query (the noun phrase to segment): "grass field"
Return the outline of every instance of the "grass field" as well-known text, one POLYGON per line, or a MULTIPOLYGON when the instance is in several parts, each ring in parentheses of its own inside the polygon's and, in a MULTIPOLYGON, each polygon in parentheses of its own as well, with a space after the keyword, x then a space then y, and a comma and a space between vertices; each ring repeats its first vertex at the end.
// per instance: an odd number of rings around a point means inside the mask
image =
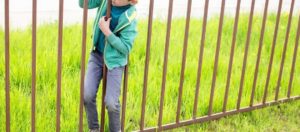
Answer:
MULTIPOLYGON (((37 58, 36 127, 37 131, 55 131, 56 102, 57 62, 58 23, 51 23, 38 27, 37 33, 37 58)), ((12 30, 10 36, 10 47, 11 113, 11 131, 30 131, 31 115, 31 27, 23 30, 12 30)), ((78 24, 73 25, 64 25, 63 56, 61 130, 66 132, 77 131, 79 116, 79 103, 82 25, 78 24)), ((129 131, 139 129, 141 106, 147 33, 147 20, 140 20, 138 26, 139 33, 130 56, 129 82, 126 115, 126 124, 125 129, 129 131)), ((152 127, 157 125, 163 65, 164 49, 166 30, 166 21, 155 20, 153 26, 147 100, 145 126, 152 127)), ((171 34, 165 98, 163 114, 163 124, 175 122, 176 113, 184 34, 185 19, 173 19, 171 34)), ((181 112, 181 120, 190 119, 192 116, 195 92, 202 23, 202 19, 192 18, 189 38, 181 112)), ((214 57, 217 38, 219 17, 212 17, 208 22, 204 53, 200 91, 199 95, 197 116, 205 116, 208 112, 208 105, 214 65, 214 57)), ((230 52, 234 21, 233 17, 225 17, 224 21, 218 70, 213 109, 214 114, 222 109, 230 52)), ((229 94, 227 110, 235 109, 238 95, 248 23, 248 14, 241 14, 239 23, 229 94)), ((262 15, 255 15, 254 17, 247 64, 241 107, 245 107, 249 105, 250 98, 260 34, 262 15)), ((218 130, 227 125, 227 121, 237 123, 232 127, 226 127, 228 130, 246 126, 241 122, 241 118, 255 118, 257 122, 262 127, 264 123, 271 129, 279 125, 271 123, 279 116, 270 112, 273 108, 265 108, 270 110, 263 114, 255 114, 247 113, 213 122, 206 123, 176 130, 180 131, 188 129, 195 130, 218 130), (266 113, 275 117, 265 121, 266 113)), ((255 103, 261 103, 265 85, 276 19, 276 14, 268 16, 262 53, 255 96, 255 103)), ((269 87, 267 101, 273 100, 278 77, 288 18, 288 14, 283 14, 280 22, 269 87)), ((295 42, 298 17, 293 18, 282 78, 279 97, 284 98, 286 96, 295 42)), ((0 99, 0 131, 5 131, 5 104, 4 75, 5 71, 4 58, 4 44, 0 44, 0 51, 0 99)), ((289 104, 285 104, 281 110, 293 121, 300 118, 299 107, 299 101, 289 104), (298 114, 289 115, 294 109, 298 114)), ((300 64, 299 60, 300 52, 298 53, 291 96, 300 95, 300 64)), ((91 24, 89 22, 86 61, 87 61, 91 47, 91 24)), ((4 30, 0 29, 0 42, 4 42, 4 30)), ((299 121, 296 121, 295 130, 299 129, 299 121)), ((101 103, 101 89, 97 100, 101 103)), ((84 119, 84 126, 87 131, 87 123, 84 119)), ((101 104, 97 108, 101 110, 101 104)), ((285 129, 278 128, 279 131, 285 129)))

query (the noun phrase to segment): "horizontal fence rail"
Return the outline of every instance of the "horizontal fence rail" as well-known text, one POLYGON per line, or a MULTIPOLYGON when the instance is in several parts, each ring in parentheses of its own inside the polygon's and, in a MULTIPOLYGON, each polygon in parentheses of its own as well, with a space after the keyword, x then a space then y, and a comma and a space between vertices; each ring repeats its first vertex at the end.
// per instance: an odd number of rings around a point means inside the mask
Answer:
MULTIPOLYGON (((147 127, 146 120, 146 109, 148 92, 150 62, 154 19, 154 3, 160 1, 149 0, 149 13, 148 17, 145 53, 145 58, 141 96, 134 97, 138 100, 141 100, 141 109, 140 118, 137 131, 161 131, 217 119, 222 117, 240 113, 247 112, 273 105, 286 102, 295 101, 300 99, 300 95, 292 95, 293 90, 292 87, 295 74, 298 76, 295 72, 299 43, 300 33, 300 14, 297 21, 296 38, 291 38, 292 22, 295 10, 300 11, 295 8, 296 0, 290 0, 290 5, 283 46, 278 75, 271 76, 276 47, 279 34, 282 12, 283 0, 279 0, 276 16, 276 20, 274 32, 266 32, 267 19, 270 0, 265 0, 262 19, 257 50, 255 64, 253 75, 253 80, 250 91, 251 95, 247 107, 241 106, 243 98, 245 79, 250 48, 253 35, 253 26, 256 0, 251 0, 251 4, 247 28, 247 32, 245 45, 243 53, 242 65, 238 90, 236 97, 235 108, 230 110, 227 108, 230 90, 230 83, 232 79, 235 51, 237 43, 241 5, 242 0, 236 0, 237 4, 235 13, 233 29, 229 54, 225 90, 222 94, 222 112, 214 112, 213 107, 216 102, 214 102, 218 74, 224 22, 226 5, 226 0, 221 0, 221 7, 218 22, 218 32, 217 36, 213 62, 213 70, 209 92, 209 98, 206 115, 198 117, 196 112, 200 109, 198 105, 200 93, 205 93, 204 89, 200 89, 202 84, 201 79, 203 75, 204 57, 206 42, 206 37, 208 34, 208 20, 210 0, 204 0, 203 17, 201 28, 201 38, 199 34, 200 41, 199 54, 193 56, 198 56, 197 61, 196 77, 193 102, 191 119, 182 119, 181 112, 185 110, 181 107, 183 103, 184 83, 186 80, 185 74, 187 69, 187 58, 191 24, 191 16, 193 0, 186 0, 187 5, 183 41, 179 79, 180 80, 177 88, 178 92, 177 97, 177 105, 175 110, 176 116, 174 123, 165 124, 163 123, 167 78, 169 55, 172 34, 171 34, 173 18, 173 12, 174 0, 169 0, 168 7, 168 12, 163 57, 162 74, 159 99, 159 106, 156 110, 157 116, 157 126, 147 127), (262 99, 259 103, 255 104, 255 97, 258 90, 258 76, 262 58, 262 52, 266 33, 271 34, 273 36, 265 83, 263 88, 262 99), (293 49, 291 66, 289 68, 289 78, 287 90, 284 98, 279 98, 280 89, 282 85, 284 67, 286 63, 289 42, 290 38, 295 40, 293 49), (274 100, 268 101, 268 93, 272 77, 277 78, 277 81, 275 85, 274 100)), ((57 65, 57 74, 56 113, 56 122, 55 127, 57 132, 61 131, 61 110, 62 82, 63 34, 64 0, 59 0, 58 36, 57 65)), ((5 0, 5 34, 5 108, 6 115, 5 120, 6 132, 10 132, 11 114, 10 103, 10 35, 10 25, 9 0, 5 0)), ((36 58, 37 36, 37 0, 32 0, 32 36, 31 89, 31 131, 36 132, 36 58)), ((84 0, 82 26, 82 39, 80 71, 79 115, 78 124, 77 123, 79 132, 85 131, 86 127, 83 122, 84 118, 83 100, 84 92, 84 82, 86 59, 87 24, 88 10, 89 0, 84 0)), ((121 131, 133 131, 126 129, 126 107, 130 103, 135 103, 127 101, 127 90, 131 88, 129 82, 130 76, 129 71, 130 67, 129 62, 125 67, 123 80, 121 118, 121 131)), ((102 87, 100 131, 107 131, 105 127, 105 108, 104 99, 106 91, 106 77, 107 69, 104 64, 103 71, 103 80, 102 87)), ((111 0, 107 0, 107 12, 106 16, 110 18, 111 0)))

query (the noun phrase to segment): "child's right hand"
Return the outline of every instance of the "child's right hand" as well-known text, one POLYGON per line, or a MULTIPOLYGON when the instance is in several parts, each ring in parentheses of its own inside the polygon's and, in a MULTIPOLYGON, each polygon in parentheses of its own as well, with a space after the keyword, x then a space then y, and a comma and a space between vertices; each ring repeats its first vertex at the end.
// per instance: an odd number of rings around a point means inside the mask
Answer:
POLYGON ((103 16, 100 20, 99 23, 99 27, 100 29, 107 38, 111 33, 112 33, 109 27, 110 25, 111 18, 110 18, 106 20, 104 19, 107 18, 103 16))

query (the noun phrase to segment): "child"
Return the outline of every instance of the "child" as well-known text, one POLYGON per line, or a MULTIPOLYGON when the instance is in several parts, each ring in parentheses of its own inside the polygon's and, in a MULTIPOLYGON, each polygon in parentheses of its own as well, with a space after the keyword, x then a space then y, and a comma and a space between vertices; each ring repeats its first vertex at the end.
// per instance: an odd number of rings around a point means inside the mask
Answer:
MULTIPOLYGON (((93 47, 88 61, 87 70, 85 77, 84 96, 84 104, 87 116, 88 124, 90 131, 99 131, 98 114, 96 104, 96 97, 99 85, 103 75, 102 70, 104 62, 108 69, 107 72, 107 77, 106 94, 104 102, 108 111, 109 123, 109 128, 111 132, 120 132, 120 104, 119 100, 121 85, 122 76, 124 68, 127 63, 128 54, 131 50, 132 46, 137 34, 136 27, 137 23, 135 18, 136 16, 136 9, 134 5, 139 1, 137 0, 112 0, 111 17, 106 22, 105 18, 106 12, 107 0, 89 0, 88 5, 88 9, 98 8, 97 13, 93 27, 93 47)), ((79 0, 79 4, 82 9, 84 5, 84 0, 79 0)))

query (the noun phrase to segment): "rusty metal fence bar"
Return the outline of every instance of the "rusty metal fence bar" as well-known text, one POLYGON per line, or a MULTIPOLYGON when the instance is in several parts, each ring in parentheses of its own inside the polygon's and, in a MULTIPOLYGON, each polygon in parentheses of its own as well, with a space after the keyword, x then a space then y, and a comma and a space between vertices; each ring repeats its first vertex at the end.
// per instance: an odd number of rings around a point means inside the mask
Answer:
POLYGON ((255 0, 252 0, 250 15, 248 26, 248 30, 246 43, 244 56, 243 63, 242 73, 241 77, 240 86, 239 92, 237 105, 237 109, 240 109, 240 106, 242 94, 243 90, 244 78, 247 62, 247 59, 249 46, 251 35, 252 29, 253 15, 255 3, 255 0))
POLYGON ((295 44, 293 56, 292 66, 291 67, 290 78, 288 88, 287 97, 290 98, 291 91, 292 81, 293 83, 294 72, 296 60, 297 55, 297 51, 299 44, 300 28, 300 14, 299 16, 298 23, 298 27, 297 31, 295 44))
POLYGON ((56 110, 56 132, 60 132, 60 122, 61 104, 61 92, 62 68, 62 47, 63 41, 62 43, 63 33, 63 14, 64 0, 60 0, 59 3, 59 20, 58 37, 58 54, 57 73, 57 93, 56 110))
POLYGON ((248 52, 249 46, 251 35, 252 29, 253 15, 255 3, 255 0, 252 0, 251 7, 250 16, 248 24, 248 31, 246 41, 244 56, 243 63, 242 73, 241 75, 240 86, 239 91, 237 105, 236 107, 239 111, 240 107, 241 100, 243 89, 244 79, 245 73, 247 62, 248 52))
MULTIPOLYGON (((107 68, 104 62, 103 69, 102 68, 103 72, 103 78, 102 82, 103 80, 102 86, 103 84, 102 89, 102 94, 101 115, 100 124, 101 122, 100 131, 102 132, 104 131, 105 115, 105 103, 104 101, 106 93, 107 77, 107 68)), ((112 2, 111 0, 107 0, 107 8, 106 17, 105 21, 106 20, 109 18, 110 18, 111 8, 111 2, 112 2)))
POLYGON ((128 72, 129 58, 129 54, 128 56, 128 63, 125 67, 124 72, 123 89, 122 104, 122 108, 121 123, 121 131, 124 131, 125 127, 125 123, 126 107, 127 94, 128 82, 128 72))
POLYGON ((286 53, 287 45, 289 38, 290 29, 292 18, 293 13, 294 5, 295 0, 292 0, 291 4, 290 9, 289 15, 287 28, 286 33, 285 41, 284 42, 284 46, 282 58, 281 63, 279 74, 279 76, 277 82, 276 91, 275 98, 276 102, 278 99, 279 89, 282 75, 283 69, 285 58, 286 53))
POLYGON ((201 74, 203 57, 205 42, 206 28, 208 12, 209 0, 205 0, 204 17, 202 28, 202 32, 200 46, 201 44, 200 48, 198 64, 197 79, 194 102, 193 117, 193 119, 195 119, 197 114, 198 101, 200 85, 201 74))
POLYGON ((35 117, 36 99, 36 24, 37 6, 37 0, 33 0, 32 10, 32 92, 31 97, 32 95, 32 100, 31 119, 31 131, 34 132, 35 132, 35 117))
POLYGON ((231 48, 230 55, 229 65, 227 75, 226 87, 225 92, 223 106, 223 110, 221 111, 226 112, 227 103, 228 99, 228 95, 230 84, 231 75, 232 71, 232 66, 233 62, 234 52, 236 41, 236 37, 238 25, 239 17, 240 10, 241 0, 237 0, 237 6, 235 15, 235 19, 233 35, 231 48))
POLYGON ((166 77, 167 68, 168 60, 168 55, 170 39, 170 34, 172 19, 173 4, 173 0, 169 0, 169 8, 168 13, 167 30, 166 36, 165 49, 164 59, 163 72, 162 82, 161 93, 160 102, 159 115, 158 124, 159 130, 160 130, 162 123, 163 110, 164 100, 165 91, 166 77))
POLYGON ((102 82, 103 80, 102 85, 102 95, 101 110, 101 116, 100 121, 101 125, 100 127, 100 131, 104 131, 104 125, 103 125, 105 122, 105 102, 104 102, 106 90, 106 85, 107 77, 106 79, 107 71, 105 64, 103 67, 103 78, 102 82))
POLYGON ((254 76, 254 79, 252 87, 252 92, 251 94, 250 105, 248 106, 252 107, 253 105, 254 97, 256 86, 257 79, 259 66, 260 65, 261 53, 264 37, 265 29, 265 28, 267 16, 268 14, 267 15, 268 10, 269 0, 266 0, 264 10, 264 12, 262 26, 260 35, 259 46, 257 55, 256 64, 254 76))
POLYGON ((227 0, 222 0, 222 4, 221 8, 220 19, 219 23, 218 32, 217 45, 215 55, 214 69, 213 73, 211 89, 209 105, 208 115, 211 115, 212 113, 212 109, 214 93, 216 80, 216 76, 218 68, 218 64, 219 54, 220 47, 222 34, 222 30, 224 14, 225 6, 225 1, 227 0))
MULTIPOLYGON (((254 98, 263 43, 268 12, 269 0, 265 1, 263 17, 255 69, 250 101, 249 106, 240 108, 242 97, 245 72, 247 63, 248 51, 250 43, 252 30, 252 24, 255 4, 256 0, 252 0, 250 14, 248 24, 248 28, 244 54, 243 65, 238 95, 238 99, 236 103, 236 109, 232 110, 226 110, 232 70, 234 52, 236 41, 239 19, 241 0, 237 0, 237 6, 235 14, 235 20, 233 29, 232 40, 224 98, 223 107, 222 112, 217 113, 213 113, 213 103, 216 80, 216 76, 218 69, 218 63, 221 41, 226 0, 222 0, 220 14, 216 49, 215 54, 214 67, 208 111, 207 115, 201 117, 197 117, 198 101, 199 96, 202 65, 205 44, 207 23, 209 0, 205 0, 204 14, 202 28, 197 74, 197 79, 195 93, 193 112, 192 118, 187 120, 180 120, 180 117, 186 60, 186 57, 189 35, 192 0, 188 0, 186 16, 185 31, 182 54, 182 63, 181 68, 178 100, 177 104, 176 121, 167 125, 162 123, 167 70, 168 66, 168 57, 172 20, 173 4, 173 0, 169 0, 169 5, 166 38, 164 56, 163 72, 161 89, 159 113, 157 126, 149 128, 145 128, 145 112, 148 82, 148 76, 150 56, 154 4, 154 0, 149 0, 149 5, 148 28, 146 47, 146 53, 143 88, 141 111, 140 131, 162 131, 192 124, 216 119, 230 115, 250 111, 268 106, 300 99, 299 95, 291 97, 292 85, 294 75, 300 36, 300 15, 299 15, 292 62, 291 67, 290 76, 286 98, 278 99, 279 92, 287 49, 291 27, 293 13, 295 4, 295 0, 291 0, 288 20, 281 60, 274 100, 267 101, 268 90, 276 44, 282 8, 283 0, 279 0, 275 29, 273 37, 271 53, 268 68, 267 78, 265 84, 262 103, 254 104, 254 98)), ((6 132, 10 132, 10 56, 9 49, 10 51, 9 10, 9 0, 5 0, 5 82, 6 126, 6 132)), ((61 97, 62 65, 63 28, 63 14, 64 0, 59 0, 59 21, 58 30, 57 79, 56 124, 56 131, 60 132, 61 97)), ((32 0, 32 68, 31 121, 31 131, 35 132, 35 127, 36 85, 36 39, 37 25, 36 21, 37 15, 37 0, 32 0)), ((83 106, 84 84, 85 66, 86 44, 87 26, 88 4, 88 0, 84 0, 82 38, 81 74, 80 89, 79 122, 79 132, 83 132, 83 106)), ((121 131, 125 131, 126 104, 128 83, 128 63, 125 67, 124 73, 121 124, 121 131)), ((100 131, 104 131, 105 117, 105 107, 104 100, 106 89, 106 75, 107 69, 103 66, 103 83, 101 117, 100 131)), ((108 0, 107 18, 110 18, 111 0, 108 0)))
POLYGON ((82 132, 83 130, 83 106, 84 84, 85 67, 85 65, 86 43, 87 26, 87 17, 88 9, 87 11, 88 5, 88 0, 84 0, 83 18, 82 37, 82 45, 81 62, 81 73, 80 90, 80 98, 79 115, 79 132, 82 132))
POLYGON ((5 0, 5 96, 6 102, 6 132, 10 132, 10 68, 9 70, 10 62, 10 52, 9 54, 10 48, 9 49, 10 43, 9 38, 10 40, 9 32, 10 34, 9 27, 9 0, 5 0))
POLYGON ((177 108, 176 121, 176 123, 179 123, 180 117, 181 106, 182 96, 183 87, 184 79, 185 68, 186 60, 186 56, 188 41, 188 37, 190 25, 190 20, 191 10, 192 0, 188 0, 187 10, 186 23, 185 28, 184 45, 182 56, 182 65, 180 79, 179 92, 177 108))
POLYGON ((279 1, 277 16, 276 22, 274 35, 272 45, 271 57, 270 58, 268 70, 267 78, 265 86, 263 100, 262 102, 265 103, 267 98, 268 89, 269 83, 272 67, 273 59, 275 48, 278 32, 278 26, 280 21, 280 17, 282 5, 282 0, 279 1))
POLYGON ((142 100, 141 115, 140 130, 141 132, 144 128, 145 114, 145 108, 147 92, 148 75, 149 67, 150 56, 151 40, 152 30, 153 14, 154 0, 149 0, 149 9, 148 26, 147 39, 146 54, 145 65, 144 74, 143 91, 142 100))

